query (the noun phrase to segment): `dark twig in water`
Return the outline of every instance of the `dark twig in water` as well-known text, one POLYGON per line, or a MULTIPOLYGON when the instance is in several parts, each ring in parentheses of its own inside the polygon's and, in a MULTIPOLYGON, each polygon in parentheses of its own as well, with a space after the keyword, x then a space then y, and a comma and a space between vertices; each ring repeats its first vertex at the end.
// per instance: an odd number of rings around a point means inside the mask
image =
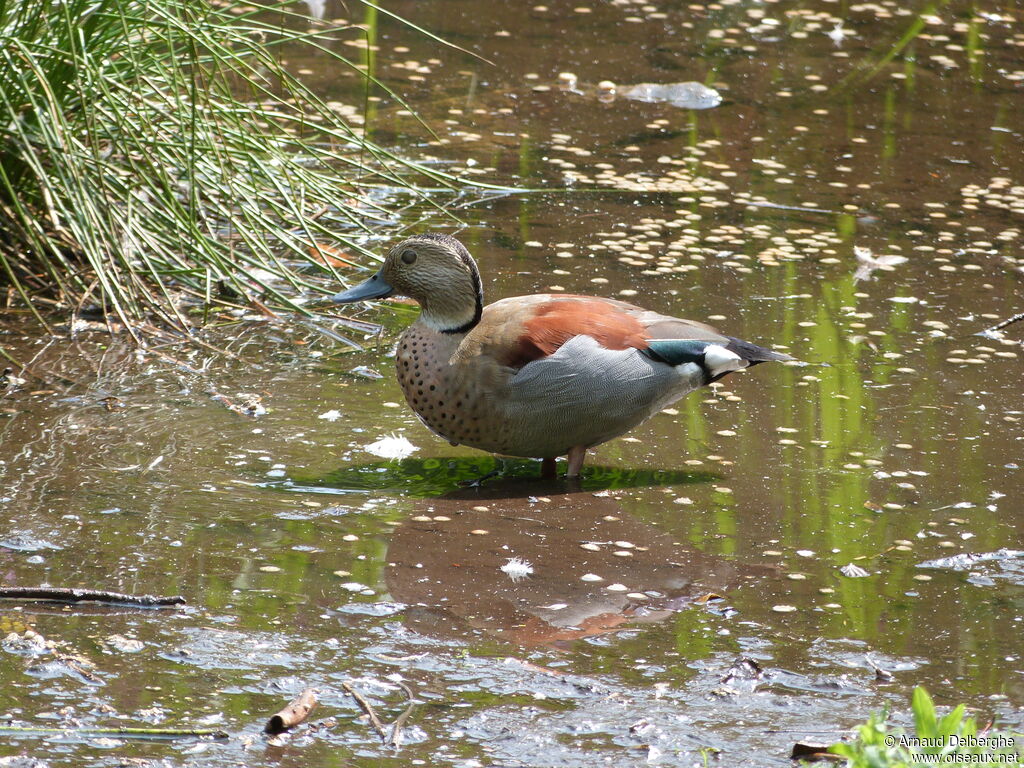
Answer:
POLYGON ((151 728, 124 727, 118 728, 73 728, 8 726, 0 725, 0 733, 52 735, 53 734, 69 734, 90 737, 147 738, 162 738, 167 739, 208 737, 214 739, 226 739, 230 737, 225 731, 214 729, 193 729, 151 728))
POLYGON ((270 734, 279 734, 305 721, 309 715, 318 703, 315 689, 309 688, 304 691, 284 708, 270 718, 265 727, 264 732, 270 734))
POLYGON ((408 705, 395 721, 392 727, 391 733, 387 741, 388 745, 395 748, 399 747, 401 742, 402 730, 408 718, 417 704, 414 700, 412 692, 405 684, 399 682, 398 684, 407 697, 408 705))
POLYGON ((24 600, 48 600, 73 603, 86 601, 154 607, 182 605, 186 602, 182 596, 132 595, 114 592, 74 588, 40 587, 0 587, 0 598, 24 600))
POLYGON ((1024 313, 1019 313, 975 335, 984 336, 989 336, 1017 322, 1024 320, 1024 313))
POLYGON ((343 682, 342 687, 356 702, 363 711, 368 717, 373 728, 382 740, 385 741, 389 738, 381 721, 372 707, 366 699, 347 682, 343 682))
POLYGON ((791 760, 807 760, 811 762, 817 762, 821 761, 830 762, 845 762, 845 758, 839 755, 833 754, 828 752, 829 746, 826 744, 821 744, 806 742, 796 742, 793 747, 790 756, 791 760))

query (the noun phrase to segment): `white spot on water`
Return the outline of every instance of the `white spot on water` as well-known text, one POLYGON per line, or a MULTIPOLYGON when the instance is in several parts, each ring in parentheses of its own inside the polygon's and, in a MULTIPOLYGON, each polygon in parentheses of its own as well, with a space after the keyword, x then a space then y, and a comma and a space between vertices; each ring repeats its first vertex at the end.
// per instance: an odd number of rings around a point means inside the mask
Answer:
POLYGON ((403 459, 419 449, 403 436, 390 435, 379 439, 375 442, 365 446, 364 450, 374 455, 388 459, 403 459))

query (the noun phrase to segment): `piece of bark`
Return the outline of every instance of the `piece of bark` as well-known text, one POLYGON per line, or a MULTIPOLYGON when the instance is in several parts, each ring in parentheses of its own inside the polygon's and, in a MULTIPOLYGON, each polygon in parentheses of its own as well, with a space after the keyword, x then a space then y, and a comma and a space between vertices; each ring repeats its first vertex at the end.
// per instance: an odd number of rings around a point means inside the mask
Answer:
POLYGON ((316 689, 310 688, 304 691, 284 708, 270 718, 265 727, 264 732, 270 734, 279 734, 303 722, 317 705, 316 689))
POLYGON ((802 760, 810 762, 818 762, 822 761, 837 762, 845 761, 845 758, 839 755, 828 752, 829 746, 825 744, 806 742, 796 742, 793 747, 790 757, 791 760, 802 760))

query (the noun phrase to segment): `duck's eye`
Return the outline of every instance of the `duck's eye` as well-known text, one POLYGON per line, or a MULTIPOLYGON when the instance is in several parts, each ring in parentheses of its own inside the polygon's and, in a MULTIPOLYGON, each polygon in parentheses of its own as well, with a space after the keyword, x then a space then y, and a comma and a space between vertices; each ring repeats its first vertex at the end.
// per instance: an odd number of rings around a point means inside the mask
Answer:
POLYGON ((416 261, 417 257, 417 253, 412 249, 407 249, 402 252, 401 257, 402 261, 406 264, 412 264, 416 261))

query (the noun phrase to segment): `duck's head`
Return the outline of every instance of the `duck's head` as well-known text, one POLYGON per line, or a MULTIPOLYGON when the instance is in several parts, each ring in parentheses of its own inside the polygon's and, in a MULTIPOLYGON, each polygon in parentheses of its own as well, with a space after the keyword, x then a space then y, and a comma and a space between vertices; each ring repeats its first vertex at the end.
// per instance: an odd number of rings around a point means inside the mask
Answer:
POLYGON ((477 266, 465 247, 455 237, 439 234, 421 234, 403 240, 390 249, 380 270, 369 280, 331 297, 334 302, 345 303, 376 299, 394 295, 406 296, 418 302, 422 308, 421 320, 432 329, 447 333, 466 333, 479 322, 483 304, 481 281, 477 266))

